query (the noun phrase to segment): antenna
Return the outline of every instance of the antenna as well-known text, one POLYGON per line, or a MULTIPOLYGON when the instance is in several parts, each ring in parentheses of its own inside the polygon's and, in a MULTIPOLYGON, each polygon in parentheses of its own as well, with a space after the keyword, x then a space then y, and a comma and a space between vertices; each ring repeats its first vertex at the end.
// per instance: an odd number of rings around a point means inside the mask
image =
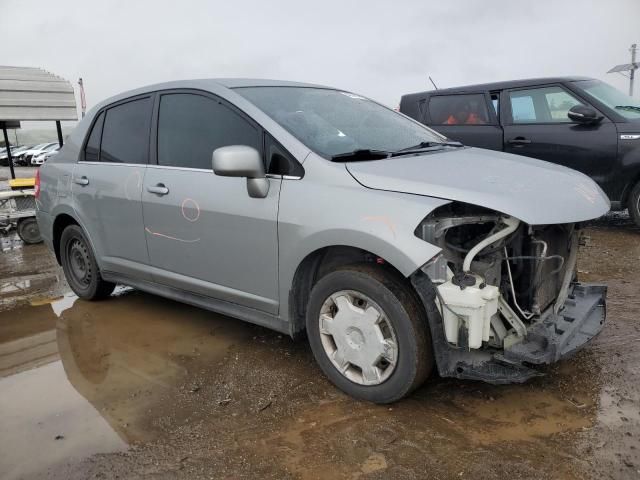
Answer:
POLYGON ((435 89, 438 90, 438 88, 433 80, 431 76, 428 77, 429 80, 432 84, 435 89))

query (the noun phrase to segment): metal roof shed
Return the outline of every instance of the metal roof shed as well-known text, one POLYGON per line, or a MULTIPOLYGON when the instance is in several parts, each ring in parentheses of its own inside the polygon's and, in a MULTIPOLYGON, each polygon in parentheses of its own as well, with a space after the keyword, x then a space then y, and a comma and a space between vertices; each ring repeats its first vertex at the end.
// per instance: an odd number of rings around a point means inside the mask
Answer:
MULTIPOLYGON (((78 119, 74 90, 70 82, 62 78, 39 68, 0 66, 0 122, 2 126, 5 144, 9 145, 6 127, 8 121, 55 121, 56 125, 59 145, 63 145, 62 131, 60 121, 78 119)), ((9 147, 9 164, 12 178, 16 178, 9 147)))

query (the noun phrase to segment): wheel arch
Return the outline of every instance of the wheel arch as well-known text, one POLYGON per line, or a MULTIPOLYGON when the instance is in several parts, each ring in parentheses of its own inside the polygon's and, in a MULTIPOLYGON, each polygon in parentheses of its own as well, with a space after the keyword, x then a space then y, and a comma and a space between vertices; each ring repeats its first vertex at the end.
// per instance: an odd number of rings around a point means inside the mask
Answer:
POLYGON ((52 232, 52 236, 53 250, 57 261, 59 265, 61 265, 60 246, 60 240, 64 229, 70 225, 76 225, 80 226, 79 222, 72 216, 67 213, 59 213, 55 218, 53 223, 52 232))
POLYGON ((633 175, 631 180, 625 185, 622 196, 621 205, 622 209, 627 209, 630 198, 631 193, 636 185, 640 184, 640 167, 637 172, 633 175))
POLYGON ((389 271, 390 274, 406 279, 407 287, 414 291, 413 286, 406 275, 389 259, 369 250, 349 245, 337 245, 323 246, 307 254, 299 263, 295 271, 289 291, 288 305, 289 309, 288 313, 290 324, 290 332, 293 337, 300 335, 305 329, 306 310, 312 288, 323 276, 342 266, 357 263, 370 263, 379 265, 389 271))

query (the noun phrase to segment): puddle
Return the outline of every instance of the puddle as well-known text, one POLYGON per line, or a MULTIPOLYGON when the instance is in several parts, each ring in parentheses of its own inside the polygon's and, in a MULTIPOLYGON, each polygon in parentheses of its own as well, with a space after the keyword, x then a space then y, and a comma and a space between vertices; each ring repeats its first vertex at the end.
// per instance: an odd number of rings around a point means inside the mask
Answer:
POLYGON ((15 299, 22 297, 30 296, 49 289, 60 281, 56 275, 44 275, 35 275, 15 278, 10 281, 4 281, 0 282, 0 298, 7 297, 11 297, 15 299))
POLYGON ((232 344, 251 334, 248 329, 234 321, 202 310, 119 287, 110 299, 97 303, 82 301, 70 293, 58 298, 37 300, 31 304, 0 313, 0 378, 0 409, 3 419, 0 432, 3 444, 12 446, 0 449, 0 478, 16 478, 59 468, 59 464, 77 461, 94 453, 121 450, 131 443, 154 439, 159 431, 154 422, 166 406, 162 401, 175 394, 193 373, 225 359, 232 344))
POLYGON ((110 426, 100 413, 68 382, 61 361, 57 360, 38 368, 0 379, 0 410, 2 414, 2 424, 0 431, 3 446, 0 450, 0 477, 7 480, 16 478, 29 478, 52 469, 63 469, 69 462, 77 462, 95 453, 112 452, 125 449, 126 444, 110 426))

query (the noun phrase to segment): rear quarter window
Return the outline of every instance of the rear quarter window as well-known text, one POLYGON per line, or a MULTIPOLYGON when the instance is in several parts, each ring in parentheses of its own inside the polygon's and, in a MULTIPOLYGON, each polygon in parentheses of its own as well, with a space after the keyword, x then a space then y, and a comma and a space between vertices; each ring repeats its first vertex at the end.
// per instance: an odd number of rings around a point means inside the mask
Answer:
POLYGON ((481 125, 491 123, 485 97, 483 94, 464 94, 460 95, 440 95, 431 97, 428 103, 428 109, 430 121, 429 123, 433 125, 481 125))
POLYGON ((140 164, 146 164, 148 160, 149 140, 152 100, 148 97, 123 103, 107 109, 104 124, 100 152, 100 161, 105 162, 140 164))
POLYGON ((100 145, 104 120, 104 112, 101 112, 94 123, 86 144, 84 152, 84 160, 95 162, 99 161, 100 145))

